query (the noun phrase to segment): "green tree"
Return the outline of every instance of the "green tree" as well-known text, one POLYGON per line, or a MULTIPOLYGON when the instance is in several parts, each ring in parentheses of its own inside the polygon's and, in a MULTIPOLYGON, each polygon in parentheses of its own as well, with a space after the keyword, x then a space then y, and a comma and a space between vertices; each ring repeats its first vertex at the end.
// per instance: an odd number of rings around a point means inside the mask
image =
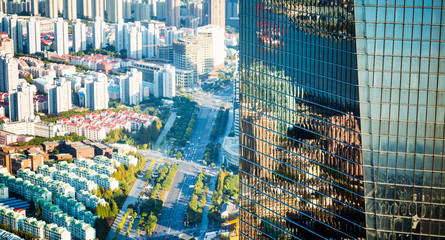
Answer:
POLYGON ((42 214, 42 208, 40 203, 39 201, 38 206, 36 216, 39 220, 42 214))
POLYGON ((181 151, 178 151, 176 154, 176 158, 179 160, 181 160, 183 156, 181 151))

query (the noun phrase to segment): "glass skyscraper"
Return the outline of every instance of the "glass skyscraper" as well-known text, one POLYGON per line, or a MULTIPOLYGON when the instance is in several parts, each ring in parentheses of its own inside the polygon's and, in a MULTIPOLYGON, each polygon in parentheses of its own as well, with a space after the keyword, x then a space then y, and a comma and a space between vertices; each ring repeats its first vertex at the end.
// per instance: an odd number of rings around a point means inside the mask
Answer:
POLYGON ((445 239, 445 159, 444 155, 445 95, 445 0, 241 0, 240 8, 240 235, 242 239, 445 239))

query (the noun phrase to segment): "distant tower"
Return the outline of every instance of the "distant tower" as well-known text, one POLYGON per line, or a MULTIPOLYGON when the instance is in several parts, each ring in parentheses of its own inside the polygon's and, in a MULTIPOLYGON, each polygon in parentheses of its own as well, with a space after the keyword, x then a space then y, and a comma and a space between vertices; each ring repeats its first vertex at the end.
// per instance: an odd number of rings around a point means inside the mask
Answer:
POLYGON ((45 0, 45 11, 46 17, 53 18, 57 18, 58 16, 58 0, 45 0))
POLYGON ((226 8, 225 0, 209 0, 208 16, 210 25, 217 25, 224 29, 225 29, 225 6, 226 8))
POLYGON ((123 4, 122 0, 107 0, 107 14, 108 14, 107 18, 108 22, 111 22, 116 23, 121 19, 123 19, 123 4))
POLYGON ((92 18, 95 19, 97 18, 95 17, 101 17, 101 19, 104 19, 104 10, 105 12, 104 5, 104 0, 89 0, 87 1, 92 1, 92 18))
POLYGON ((63 18, 69 20, 75 20, 77 17, 77 0, 63 0, 63 18))
POLYGON ((179 28, 180 26, 180 0, 166 0, 166 26, 175 26, 179 28))

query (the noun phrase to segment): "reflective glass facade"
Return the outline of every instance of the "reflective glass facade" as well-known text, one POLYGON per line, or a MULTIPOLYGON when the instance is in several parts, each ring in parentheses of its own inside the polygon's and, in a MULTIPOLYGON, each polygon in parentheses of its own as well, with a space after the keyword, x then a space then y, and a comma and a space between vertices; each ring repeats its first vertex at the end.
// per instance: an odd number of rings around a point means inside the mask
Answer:
POLYGON ((295 0, 291 1, 273 0, 242 0, 240 4, 240 190, 241 239, 437 239, 445 236, 445 173, 444 150, 445 94, 445 0, 295 0))

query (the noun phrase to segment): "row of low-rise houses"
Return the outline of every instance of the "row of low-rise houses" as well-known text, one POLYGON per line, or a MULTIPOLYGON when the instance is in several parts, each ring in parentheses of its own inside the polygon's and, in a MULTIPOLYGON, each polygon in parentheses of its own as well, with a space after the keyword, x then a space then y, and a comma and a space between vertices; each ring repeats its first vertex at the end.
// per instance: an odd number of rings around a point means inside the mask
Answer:
MULTIPOLYGON (((64 227, 60 227, 55 224, 47 224, 43 221, 38 220, 34 218, 28 218, 10 208, 4 206, 0 206, 0 224, 6 225, 12 229, 21 231, 32 234, 40 239, 59 240, 71 240, 71 233, 64 227)), ((20 238, 11 238, 14 239, 22 239, 20 238)), ((10 237, 6 239, 11 239, 10 237)))
POLYGON ((23 170, 19 172, 22 173, 26 172, 27 176, 23 177, 33 178, 34 174, 36 177, 39 175, 47 177, 49 181, 60 181, 69 184, 77 191, 84 190, 91 191, 97 189, 97 185, 100 188, 105 188, 105 189, 114 191, 119 187, 117 180, 104 174, 100 174, 94 170, 82 167, 78 167, 74 164, 68 164, 65 162, 60 162, 54 167, 47 167, 39 166, 36 174, 29 170, 23 170))
MULTIPOLYGON (((44 176, 40 174, 36 174, 28 169, 18 171, 18 176, 23 178, 19 178, 15 181, 15 184, 13 180, 11 180, 11 191, 16 191, 16 193, 20 195, 20 191, 17 186, 17 181, 24 181, 21 179, 25 179, 24 183, 25 182, 32 182, 36 185, 33 186, 43 186, 43 189, 47 188, 51 194, 45 194, 45 191, 40 191, 33 195, 33 200, 40 199, 51 202, 53 197, 58 208, 67 213, 71 216, 85 221, 93 225, 95 220, 97 216, 86 210, 84 203, 76 200, 76 189, 67 183, 60 181, 56 181, 52 180, 47 176, 41 177, 44 176), (42 179, 46 179, 47 182, 54 182, 48 184, 44 182, 43 184, 38 178, 42 179), (41 194, 41 197, 38 195, 41 194)), ((89 205, 93 211, 98 204, 107 204, 104 200, 96 202, 96 206, 94 206, 90 202, 89 205)), ((86 200, 85 197, 81 199, 86 200)), ((51 219, 49 216, 48 220, 51 219)))
MULTIPOLYGON (((28 201, 33 200, 36 208, 40 205, 42 212, 42 219, 48 223, 55 223, 51 227, 54 235, 57 236, 55 232, 60 230, 53 228, 58 226, 65 227, 73 235, 66 238, 54 238, 48 237, 48 239, 71 239, 90 240, 95 239, 95 230, 91 227, 97 218, 97 215, 92 214, 90 211, 85 211, 85 207, 78 204, 70 204, 74 202, 66 202, 62 207, 66 209, 68 213, 75 214, 77 213, 77 219, 67 214, 57 205, 55 205, 51 202, 53 193, 45 187, 32 184, 29 180, 24 180, 20 178, 16 178, 9 174, 0 173, 0 182, 4 183, 9 188, 11 192, 23 197, 28 201), (61 214, 66 214, 65 218, 68 218, 72 221, 68 222, 59 218, 61 214)), ((18 229, 20 220, 22 217, 24 219, 23 215, 9 213, 9 218, 4 219, 0 219, 0 222, 9 226, 14 229, 18 229)), ((63 199, 59 193, 55 192, 54 195, 60 205, 61 204, 63 199)), ((67 186, 58 186, 63 189, 67 186)), ((0 216, 1 212, 2 206, 0 206, 0 216)), ((53 190, 58 188, 56 186, 53 190)))
POLYGON ((71 116, 69 119, 67 118, 58 119, 56 123, 62 125, 62 130, 70 133, 74 132, 91 140, 96 141, 104 139, 111 130, 119 128, 129 130, 137 130, 141 128, 150 126, 157 117, 149 115, 136 113, 129 111, 121 111, 117 114, 110 110, 108 111, 102 111, 101 114, 95 113, 89 113, 84 117, 79 115, 71 116))

